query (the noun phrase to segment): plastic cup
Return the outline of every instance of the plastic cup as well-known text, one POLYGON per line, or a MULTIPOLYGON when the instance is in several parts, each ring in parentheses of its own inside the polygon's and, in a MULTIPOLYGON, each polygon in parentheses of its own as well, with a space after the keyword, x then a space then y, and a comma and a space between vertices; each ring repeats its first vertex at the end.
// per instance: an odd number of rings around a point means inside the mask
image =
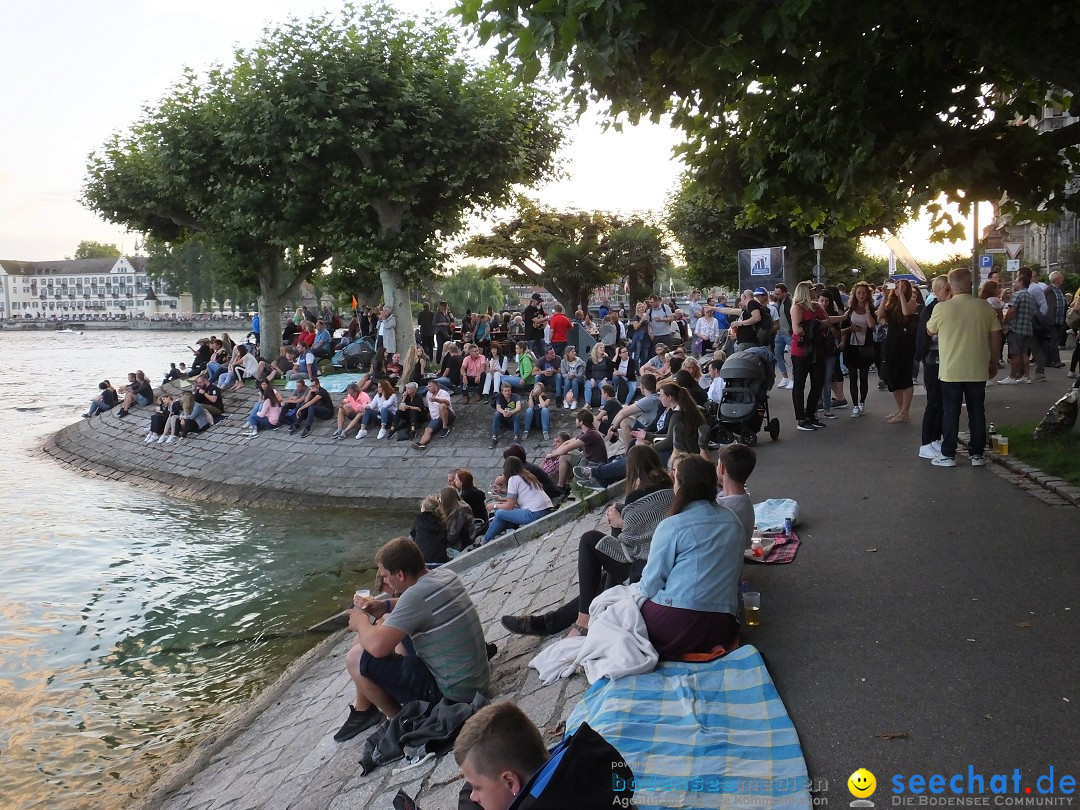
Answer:
POLYGON ((999 442, 999 453, 1005 456, 1009 455, 1009 442, 1008 437, 1001 436, 999 442))
POLYGON ((371 597, 371 591, 368 589, 357 589, 355 592, 355 596, 363 599, 367 599, 371 597))
POLYGON ((760 624, 760 592, 744 592, 742 596, 745 624, 749 627, 754 627, 760 624))
POLYGON ((1000 434, 991 434, 992 449, 996 452, 1000 452, 1000 444, 1001 438, 1000 434))

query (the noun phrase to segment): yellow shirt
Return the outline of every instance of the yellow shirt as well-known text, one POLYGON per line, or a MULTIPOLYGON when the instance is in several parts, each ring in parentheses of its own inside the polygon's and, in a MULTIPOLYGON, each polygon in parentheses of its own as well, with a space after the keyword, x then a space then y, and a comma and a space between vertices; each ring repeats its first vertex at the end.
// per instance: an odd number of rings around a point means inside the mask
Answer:
POLYGON ((932 311, 927 327, 929 333, 938 335, 939 359, 938 377, 942 382, 979 382, 989 380, 990 344, 990 334, 1002 330, 993 307, 984 300, 973 297, 969 294, 955 294, 948 300, 937 303, 932 311))

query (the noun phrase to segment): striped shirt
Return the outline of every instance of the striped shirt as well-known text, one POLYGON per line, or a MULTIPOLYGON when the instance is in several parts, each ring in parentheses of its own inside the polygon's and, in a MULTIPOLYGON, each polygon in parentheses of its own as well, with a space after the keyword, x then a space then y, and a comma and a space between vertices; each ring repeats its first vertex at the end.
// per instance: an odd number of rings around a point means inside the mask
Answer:
POLYGON ((393 610, 385 619, 385 625, 406 633, 413 642, 417 655, 431 673, 443 695, 452 700, 469 703, 477 691, 486 693, 491 682, 485 640, 477 611, 458 576, 450 570, 438 568, 428 572, 401 594, 393 610))

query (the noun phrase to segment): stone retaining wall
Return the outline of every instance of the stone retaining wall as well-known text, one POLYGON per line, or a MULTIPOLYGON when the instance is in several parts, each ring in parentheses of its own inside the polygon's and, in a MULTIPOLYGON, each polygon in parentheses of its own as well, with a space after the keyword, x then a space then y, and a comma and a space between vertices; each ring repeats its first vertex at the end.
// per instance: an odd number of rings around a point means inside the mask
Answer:
MULTIPOLYGON (((408 442, 376 440, 377 430, 362 440, 329 438, 336 426, 332 421, 317 422, 309 438, 289 434, 283 427, 251 438, 242 436, 247 414, 258 399, 254 388, 235 393, 224 394, 229 418, 204 432, 168 446, 143 443, 153 408, 136 408, 127 418, 118 418, 117 410, 71 425, 48 438, 41 450, 53 459, 85 474, 147 486, 174 496, 229 505, 255 503, 277 506, 339 507, 415 509, 419 499, 446 486, 447 472, 460 466, 472 470, 478 486, 484 488, 502 471, 502 452, 511 440, 505 431, 497 448, 489 448, 491 409, 485 404, 457 405, 458 418, 450 437, 434 440, 426 451, 413 450, 408 442)), ((572 411, 553 409, 551 431, 574 431, 572 411)), ((535 431, 526 444, 530 460, 542 456, 549 444, 535 431)), ((165 392, 179 394, 178 389, 165 388, 165 392)))

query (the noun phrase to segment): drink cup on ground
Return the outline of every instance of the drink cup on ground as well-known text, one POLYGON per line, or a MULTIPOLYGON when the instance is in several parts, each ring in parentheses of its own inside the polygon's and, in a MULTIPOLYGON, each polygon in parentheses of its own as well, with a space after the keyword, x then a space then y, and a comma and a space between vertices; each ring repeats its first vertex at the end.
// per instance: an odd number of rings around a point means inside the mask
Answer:
POLYGON ((754 627, 760 624, 760 592, 746 592, 742 594, 745 624, 749 627, 754 627))

